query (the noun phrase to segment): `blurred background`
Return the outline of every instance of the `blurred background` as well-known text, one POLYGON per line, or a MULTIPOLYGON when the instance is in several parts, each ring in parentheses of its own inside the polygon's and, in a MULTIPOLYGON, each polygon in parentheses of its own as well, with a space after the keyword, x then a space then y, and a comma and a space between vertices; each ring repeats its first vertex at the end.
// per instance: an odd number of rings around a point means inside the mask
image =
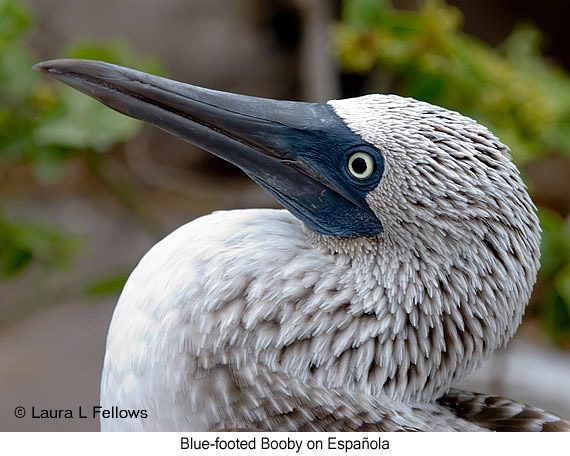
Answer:
POLYGON ((71 57, 105 60, 211 88, 273 98, 318 101, 379 91, 410 96, 462 112, 486 125, 509 146, 538 207, 543 231, 541 273, 522 328, 510 344, 459 386, 509 396, 570 418, 570 119, 570 35, 568 31, 569 3, 555 0, 455 1, 353 0, 0 0, 0 430, 98 430, 98 422, 90 419, 57 420, 15 419, 14 407, 63 408, 98 405, 99 381, 108 324, 121 287, 137 261, 156 241, 185 222, 216 209, 277 206, 273 200, 235 168, 157 130, 117 114, 31 70, 33 63, 50 58, 71 57))

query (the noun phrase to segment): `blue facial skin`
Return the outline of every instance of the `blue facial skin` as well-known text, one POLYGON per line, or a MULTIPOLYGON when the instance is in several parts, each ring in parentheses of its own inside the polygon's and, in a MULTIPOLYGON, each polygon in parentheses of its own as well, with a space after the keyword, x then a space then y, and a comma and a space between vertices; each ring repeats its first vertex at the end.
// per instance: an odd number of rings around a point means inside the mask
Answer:
POLYGON ((135 118, 149 122, 238 166, 314 232, 323 235, 345 237, 377 234, 383 231, 382 224, 368 206, 365 196, 380 183, 385 163, 380 151, 351 131, 330 105, 322 104, 272 100, 221 92, 189 85, 103 62, 84 60, 56 60, 38 64, 36 68, 97 99, 111 108, 135 118), (359 179, 349 172, 348 165, 349 157, 356 152, 365 152, 374 161, 374 172, 366 179, 359 179))
POLYGON ((367 194, 378 186, 384 170, 384 161, 381 152, 351 131, 330 105, 314 104, 307 106, 300 103, 295 105, 296 117, 294 122, 273 124, 269 136, 264 137, 264 144, 270 142, 273 149, 279 151, 280 161, 255 168, 240 166, 251 178, 268 191, 285 207, 315 233, 323 235, 346 237, 377 234, 383 231, 382 224, 370 209, 366 201, 367 194), (364 152, 374 160, 374 173, 365 179, 359 179, 350 173, 348 166, 350 156, 357 152, 364 152), (301 107, 309 109, 309 116, 302 117, 301 107))

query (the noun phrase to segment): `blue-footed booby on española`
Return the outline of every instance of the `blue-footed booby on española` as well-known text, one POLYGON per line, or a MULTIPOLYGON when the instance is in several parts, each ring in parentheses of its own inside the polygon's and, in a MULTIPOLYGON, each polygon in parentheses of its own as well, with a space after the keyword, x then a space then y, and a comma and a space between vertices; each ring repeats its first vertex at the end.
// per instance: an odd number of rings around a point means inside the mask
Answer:
POLYGON ((101 389, 102 407, 147 411, 147 418, 101 418, 102 430, 159 430, 170 431, 244 429, 291 431, 337 430, 570 430, 569 423, 544 411, 502 398, 454 390, 449 388, 512 337, 520 323, 539 269, 540 229, 533 204, 506 147, 484 127, 458 113, 412 99, 391 95, 370 95, 320 104, 270 100, 204 89, 106 63, 82 60, 53 60, 35 67, 124 114, 152 123, 238 166, 286 208, 281 210, 258 209, 217 212, 185 224, 153 247, 142 259, 127 282, 115 310, 108 337, 101 389))

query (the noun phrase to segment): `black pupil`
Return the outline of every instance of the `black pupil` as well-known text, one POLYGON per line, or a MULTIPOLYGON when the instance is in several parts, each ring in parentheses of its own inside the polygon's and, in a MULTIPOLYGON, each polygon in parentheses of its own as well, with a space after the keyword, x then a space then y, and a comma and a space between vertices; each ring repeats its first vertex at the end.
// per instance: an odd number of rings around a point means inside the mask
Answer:
POLYGON ((360 157, 358 157, 353 160, 352 165, 353 171, 357 174, 361 174, 365 173, 368 167, 368 166, 364 158, 360 157))

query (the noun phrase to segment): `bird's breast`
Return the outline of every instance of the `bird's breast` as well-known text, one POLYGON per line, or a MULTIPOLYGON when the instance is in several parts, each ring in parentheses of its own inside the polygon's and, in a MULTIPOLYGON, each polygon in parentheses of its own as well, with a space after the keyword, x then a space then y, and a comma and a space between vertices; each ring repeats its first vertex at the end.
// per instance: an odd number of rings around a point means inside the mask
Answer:
MULTIPOLYGON (((397 401, 431 401, 443 394, 455 379, 469 371, 501 341, 495 333, 504 331, 488 316, 490 304, 471 282, 485 280, 485 276, 470 278, 463 254, 441 253, 441 259, 412 258, 413 252, 395 252, 392 245, 379 241, 335 240, 345 246, 336 252, 315 240, 294 216, 283 210, 246 210, 214 213, 183 226, 152 247, 130 276, 117 305, 109 332, 102 383, 102 405, 139 409, 146 408, 162 420, 102 422, 103 427, 117 425, 129 428, 205 430, 244 401, 245 390, 255 389, 260 396, 271 397, 272 374, 292 378, 324 387, 384 396, 397 401), (445 277, 446 286, 425 279, 428 264, 434 269, 432 277, 445 277), (465 282, 472 291, 466 294, 454 293, 452 285, 465 282), (158 404, 170 413, 166 417, 156 408, 158 404)), ((507 288, 495 294, 495 303, 519 301, 507 288)))
MULTIPOLYGON (((155 245, 142 259, 127 281, 114 313, 108 337, 101 391, 103 405, 121 403, 123 407, 140 408, 161 404, 161 408, 175 410, 172 424, 179 420, 197 430, 206 429, 203 416, 210 400, 217 403, 233 391, 232 370, 261 360, 275 369, 286 369, 299 361, 299 354, 294 355, 285 348, 296 340, 310 337, 312 329, 303 327, 304 321, 311 317, 303 312, 303 305, 314 292, 314 285, 332 270, 337 269, 335 256, 311 245, 300 222, 284 210, 245 210, 215 213, 198 219, 180 228, 155 245)), ((319 302, 313 297, 313 305, 324 306, 329 295, 324 293, 319 302)), ((332 279, 326 288, 333 289, 337 287, 336 279, 332 279)), ((122 425, 132 426, 137 423, 129 423, 123 420, 122 425)))

